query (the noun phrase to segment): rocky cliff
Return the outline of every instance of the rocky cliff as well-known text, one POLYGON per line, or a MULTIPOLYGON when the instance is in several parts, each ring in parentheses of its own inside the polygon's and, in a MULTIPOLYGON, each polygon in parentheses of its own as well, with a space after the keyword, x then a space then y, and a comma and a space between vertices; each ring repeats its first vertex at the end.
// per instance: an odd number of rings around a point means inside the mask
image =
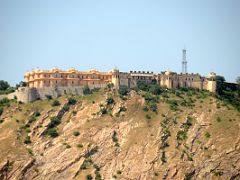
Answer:
POLYGON ((207 92, 187 92, 181 91, 177 93, 173 92, 166 92, 155 99, 157 107, 153 108, 145 93, 132 91, 122 100, 116 92, 101 90, 90 95, 82 97, 78 96, 63 96, 56 99, 61 103, 54 105, 53 100, 36 101, 32 103, 24 104, 14 102, 10 103, 9 107, 5 107, 0 119, 2 119, 0 126, 0 179, 97 179, 208 179, 240 179, 240 113, 231 106, 217 99, 207 92))

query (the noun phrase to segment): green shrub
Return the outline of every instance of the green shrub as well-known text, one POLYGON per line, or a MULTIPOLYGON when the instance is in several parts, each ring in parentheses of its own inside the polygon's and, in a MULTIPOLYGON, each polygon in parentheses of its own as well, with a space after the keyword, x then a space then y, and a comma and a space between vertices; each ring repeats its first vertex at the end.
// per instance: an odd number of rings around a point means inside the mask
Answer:
POLYGON ((88 174, 86 177, 87 180, 92 180, 93 178, 91 174, 88 174))
POLYGON ((100 174, 98 170, 95 170, 95 180, 101 180, 102 179, 100 174))
POLYGON ((206 132, 205 135, 206 138, 210 138, 211 136, 209 132, 206 132))
POLYGON ((125 106, 121 106, 119 112, 125 112, 127 110, 125 106))
POLYGON ((128 87, 124 85, 125 86, 120 86, 118 91, 121 97, 122 96, 126 96, 128 93, 128 87))
POLYGON ((4 120, 2 119, 0 119, 0 124, 4 122, 4 120))
POLYGON ((8 82, 3 80, 0 80, 0 91, 2 91, 7 90, 10 86, 8 82))
POLYGON ((151 101, 156 102, 158 102, 158 98, 149 93, 146 93, 144 96, 145 101, 148 103, 151 101))
POLYGON ((37 117, 41 115, 39 111, 35 111, 34 114, 35 117, 37 117))
POLYGON ((68 104, 71 105, 75 105, 77 101, 76 100, 76 99, 70 97, 69 99, 68 97, 68 104))
POLYGON ((51 105, 54 107, 55 106, 59 106, 60 104, 61 103, 57 100, 54 100, 51 105))
POLYGON ((54 138, 58 136, 58 133, 56 129, 54 128, 50 128, 48 129, 46 134, 51 137, 54 138))
POLYGON ((144 106, 143 109, 143 111, 147 112, 148 110, 149 112, 149 108, 146 106, 144 106))
POLYGON ((148 91, 149 89, 149 84, 144 81, 141 80, 137 82, 137 88, 143 91, 148 91))
POLYGON ((157 110, 157 106, 156 102, 152 101, 151 101, 147 104, 149 105, 149 109, 154 112, 158 111, 157 110))
POLYGON ((151 116, 148 114, 145 115, 146 119, 151 119, 151 116))
POLYGON ((2 115, 3 111, 3 107, 0 107, 0 117, 2 115))
POLYGON ((63 110, 66 112, 69 111, 70 108, 68 104, 66 104, 63 106, 63 110))
POLYGON ((84 146, 81 144, 77 144, 78 149, 79 148, 82 148, 84 146))
POLYGON ((149 92, 155 95, 160 95, 162 92, 162 90, 158 84, 151 84, 149 90, 149 92))
POLYGON ((25 131, 26 133, 30 133, 31 132, 30 128, 26 128, 25 131))
POLYGON ((29 122, 30 124, 35 121, 36 121, 36 120, 35 116, 31 116, 29 120, 29 122))
POLYGON ((72 110, 72 114, 75 116, 77 113, 78 112, 74 110, 73 112, 72 110))
POLYGON ((162 163, 166 163, 167 161, 166 155, 164 150, 162 153, 161 159, 162 163))
POLYGON ((115 104, 114 103, 114 99, 112 97, 108 97, 106 100, 107 105, 115 104))
POLYGON ((113 83, 108 83, 105 89, 109 91, 113 89, 114 85, 113 83))
POLYGON ((116 173, 120 175, 121 174, 122 174, 121 170, 117 170, 117 172, 116 173))
POLYGON ((217 117, 217 122, 221 122, 221 118, 219 117, 217 117))
POLYGON ((182 130, 180 130, 179 132, 178 130, 177 136, 177 140, 181 140, 180 141, 187 139, 187 132, 182 130))
POLYGON ((112 137, 113 142, 118 143, 118 139, 116 131, 114 131, 112 137))
POLYGON ((33 150, 29 148, 27 148, 28 153, 33 156, 34 154, 33 155, 33 150))
POLYGON ((25 144, 30 144, 31 143, 30 136, 26 136, 25 140, 24 141, 25 144))
POLYGON ((49 128, 53 128, 60 124, 61 122, 60 118, 59 118, 56 116, 52 117, 51 118, 50 120, 51 120, 48 126, 49 128))
POLYGON ((92 94, 92 92, 89 87, 90 86, 85 85, 83 88, 83 94, 86 95, 92 94))
POLYGON ((53 99, 52 98, 52 96, 50 95, 45 95, 45 97, 49 100, 53 99))
POLYGON ((100 113, 103 114, 107 114, 107 108, 105 107, 100 107, 100 113))
POLYGON ((80 134, 80 132, 78 131, 74 131, 73 134, 75 136, 79 136, 80 134))

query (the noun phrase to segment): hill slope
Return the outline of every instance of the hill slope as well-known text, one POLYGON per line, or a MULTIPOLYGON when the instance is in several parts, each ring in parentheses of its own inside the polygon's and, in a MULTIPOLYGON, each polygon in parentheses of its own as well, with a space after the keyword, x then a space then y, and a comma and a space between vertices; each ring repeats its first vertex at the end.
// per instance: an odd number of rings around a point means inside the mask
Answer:
POLYGON ((82 97, 58 97, 60 105, 52 100, 37 101, 33 103, 26 104, 10 103, 9 107, 5 107, 1 116, 2 122, 0 126, 0 179, 91 179, 91 177, 98 179, 203 179, 209 178, 220 179, 240 179, 240 113, 231 106, 226 104, 205 92, 191 91, 165 92, 159 97, 153 96, 149 97, 143 92, 131 91, 124 101, 114 92, 101 90, 90 95, 82 97), (157 106, 155 108, 153 100, 157 106))

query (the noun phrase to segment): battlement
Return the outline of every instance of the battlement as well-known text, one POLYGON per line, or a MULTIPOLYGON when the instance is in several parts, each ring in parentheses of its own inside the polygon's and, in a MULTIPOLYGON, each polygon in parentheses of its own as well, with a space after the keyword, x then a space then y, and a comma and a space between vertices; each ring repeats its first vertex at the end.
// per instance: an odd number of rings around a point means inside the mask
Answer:
POLYGON ((183 87, 188 88, 206 89, 212 92, 216 92, 216 82, 215 80, 216 74, 212 72, 206 77, 202 76, 197 73, 196 74, 190 73, 192 74, 185 73, 177 74, 176 72, 166 71, 157 74, 151 71, 139 71, 121 72, 120 73, 118 69, 114 69, 108 72, 100 72, 95 69, 91 69, 87 71, 79 71, 74 68, 71 68, 65 71, 57 68, 54 68, 50 70, 35 70, 25 73, 24 77, 29 87, 20 88, 15 92, 9 95, 10 98, 14 98, 15 95, 20 101, 26 102, 30 102, 39 99, 45 99, 47 94, 56 97, 60 95, 69 94, 75 94, 82 95, 82 89, 84 86, 88 86, 91 88, 101 88, 106 87, 107 84, 112 83, 117 90, 121 86, 126 86, 130 89, 136 87, 138 81, 144 81, 150 83, 154 80, 161 86, 171 89, 175 89, 183 87))

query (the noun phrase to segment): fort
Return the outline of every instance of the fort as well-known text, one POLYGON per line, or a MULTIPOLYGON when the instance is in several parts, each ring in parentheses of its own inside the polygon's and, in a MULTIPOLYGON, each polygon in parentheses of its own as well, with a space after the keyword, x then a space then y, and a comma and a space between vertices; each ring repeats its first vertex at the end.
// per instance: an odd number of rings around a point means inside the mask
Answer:
POLYGON ((83 87, 87 85, 90 89, 97 88, 103 88, 107 86, 107 84, 111 83, 114 85, 114 89, 118 90, 120 86, 126 86, 130 89, 136 87, 138 81, 144 81, 150 83, 154 80, 161 86, 169 89, 188 88, 195 88, 212 92, 216 92, 216 83, 215 79, 216 75, 215 73, 209 73, 207 77, 202 76, 198 74, 192 74, 184 73, 178 74, 174 72, 169 71, 165 71, 160 73, 155 73, 147 71, 139 71, 121 72, 117 69, 114 69, 108 72, 100 72, 94 69, 85 72, 81 71, 71 68, 65 71, 57 68, 54 68, 50 70, 41 70, 37 69, 30 72, 25 73, 24 77, 25 81, 28 85, 27 87, 19 87, 15 92, 8 95, 8 98, 16 98, 20 101, 25 102, 30 102, 34 101, 38 99, 46 99, 46 96, 49 95, 55 97, 66 94, 70 94, 83 95, 83 87))

